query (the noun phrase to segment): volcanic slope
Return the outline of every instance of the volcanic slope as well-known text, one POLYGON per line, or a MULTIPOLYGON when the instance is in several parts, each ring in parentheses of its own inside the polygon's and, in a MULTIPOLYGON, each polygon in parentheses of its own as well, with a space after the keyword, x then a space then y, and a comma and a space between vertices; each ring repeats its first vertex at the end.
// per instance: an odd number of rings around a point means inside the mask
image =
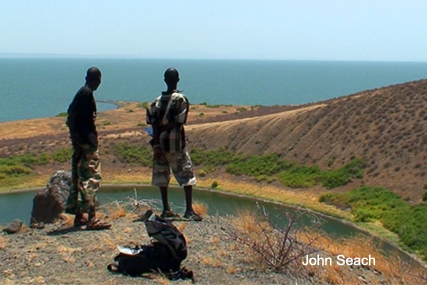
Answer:
POLYGON ((367 167, 362 183, 372 186, 383 186, 395 191, 405 199, 417 202, 421 199, 427 179, 427 138, 426 134, 427 114, 427 79, 385 87, 312 104, 304 105, 282 112, 243 119, 192 125, 187 127, 191 147, 209 149, 223 148, 239 152, 256 154, 277 153, 287 160, 296 161, 302 164, 317 164, 323 168, 338 168, 354 158, 365 158, 367 167))

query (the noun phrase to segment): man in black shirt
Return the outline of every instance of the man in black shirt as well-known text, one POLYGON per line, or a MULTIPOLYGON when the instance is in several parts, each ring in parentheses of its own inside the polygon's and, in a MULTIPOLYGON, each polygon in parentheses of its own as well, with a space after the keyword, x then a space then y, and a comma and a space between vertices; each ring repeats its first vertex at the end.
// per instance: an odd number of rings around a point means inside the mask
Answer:
POLYGON ((98 203, 96 196, 101 180, 101 168, 99 160, 98 145, 98 137, 95 124, 97 109, 93 93, 99 86, 101 82, 101 73, 99 69, 95 67, 90 67, 87 72, 85 85, 79 89, 68 109, 67 124, 69 128, 73 151, 71 166, 72 184, 70 188, 70 193, 66 205, 66 212, 75 215, 74 226, 81 226, 86 225, 86 229, 106 229, 111 227, 111 224, 96 219, 96 207, 98 203), (84 217, 83 213, 88 213, 88 220, 84 217), (81 198, 79 201, 79 192, 81 198))

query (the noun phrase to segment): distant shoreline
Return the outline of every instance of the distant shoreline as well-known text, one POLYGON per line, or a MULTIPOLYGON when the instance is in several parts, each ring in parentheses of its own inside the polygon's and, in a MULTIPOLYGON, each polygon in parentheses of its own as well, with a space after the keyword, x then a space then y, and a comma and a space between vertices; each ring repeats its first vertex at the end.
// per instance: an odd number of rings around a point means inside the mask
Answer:
MULTIPOLYGON (((120 107, 120 104, 119 103, 115 101, 105 100, 96 100, 96 103, 100 103, 105 104, 113 105, 117 108, 114 109, 116 109, 120 107)), ((110 110, 109 108, 108 110, 110 110)))

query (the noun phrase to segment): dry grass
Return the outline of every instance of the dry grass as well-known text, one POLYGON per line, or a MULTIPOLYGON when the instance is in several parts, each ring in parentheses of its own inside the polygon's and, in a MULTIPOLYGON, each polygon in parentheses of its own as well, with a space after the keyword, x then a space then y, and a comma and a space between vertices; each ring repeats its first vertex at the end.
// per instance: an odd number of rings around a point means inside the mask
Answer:
MULTIPOLYGON (((381 276, 385 276, 388 282, 402 282, 402 284, 422 284, 422 280, 418 276, 427 276, 427 268, 423 268, 418 264, 410 264, 400 259, 396 256, 387 256, 380 250, 372 238, 358 237, 347 239, 338 239, 323 235, 316 240, 315 246, 334 257, 342 255, 353 258, 361 258, 371 256, 375 258, 375 265, 361 267, 368 267, 381 273, 381 276)), ((335 265, 331 266, 326 266, 326 271, 322 273, 323 278, 327 281, 334 284, 346 284, 350 275, 347 271, 343 270, 344 266, 335 265)), ((300 235, 300 240, 304 241, 308 237, 316 233, 306 232, 300 235)))
POLYGON ((73 215, 65 214, 61 214, 60 217, 61 220, 65 226, 71 226, 73 225, 75 216, 73 215))
POLYGON ((229 274, 235 274, 240 272, 241 270, 241 269, 233 265, 231 265, 226 268, 226 272, 229 274))
POLYGON ((107 214, 109 218, 114 220, 123 217, 125 217, 128 213, 127 209, 125 208, 123 204, 121 204, 117 201, 111 204, 106 208, 107 214))
POLYGON ((198 213, 203 216, 207 215, 209 208, 207 204, 206 203, 195 200, 193 203, 193 209, 198 213))
POLYGON ((177 222, 179 223, 174 223, 175 227, 181 232, 185 232, 184 231, 186 227, 186 224, 182 222, 177 222))
POLYGON ((236 219, 233 219, 233 223, 235 228, 241 232, 246 235, 252 236, 255 238, 263 232, 263 231, 268 232, 273 232, 273 227, 269 223, 265 222, 259 222, 256 212, 249 210, 241 210, 236 215, 236 219))
POLYGON ((79 252, 82 251, 82 248, 74 248, 68 247, 64 245, 59 245, 57 248, 57 252, 60 253, 69 253, 71 254, 75 252, 79 252))
POLYGON ((332 284, 346 284, 346 283, 350 284, 354 284, 354 280, 346 280, 345 277, 343 270, 341 266, 334 264, 336 265, 327 266, 325 271, 322 275, 323 279, 327 282, 331 283, 332 284))
POLYGON ((2 250, 6 248, 7 246, 7 237, 3 237, 5 236, 1 237, 0 238, 0 250, 2 250))
POLYGON ((223 264, 222 260, 220 260, 216 258, 214 259, 210 257, 205 257, 201 260, 201 264, 212 267, 217 268, 221 267, 223 264))

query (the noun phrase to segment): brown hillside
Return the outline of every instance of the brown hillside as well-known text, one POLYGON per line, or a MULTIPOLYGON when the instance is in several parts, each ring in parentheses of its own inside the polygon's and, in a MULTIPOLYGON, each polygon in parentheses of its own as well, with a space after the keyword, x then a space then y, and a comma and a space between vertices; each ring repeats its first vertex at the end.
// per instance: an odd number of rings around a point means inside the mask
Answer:
POLYGON ((315 104, 303 106, 297 109, 253 118, 188 126, 189 136, 192 147, 203 148, 216 148, 220 147, 246 153, 278 153, 284 158, 306 164, 318 164, 322 167, 339 167, 355 157, 365 157, 367 164, 365 183, 369 185, 380 185, 395 190, 405 198, 418 202, 424 192, 424 186, 427 182, 426 172, 427 144, 426 128, 427 118, 427 80, 412 82, 368 91, 315 104))

